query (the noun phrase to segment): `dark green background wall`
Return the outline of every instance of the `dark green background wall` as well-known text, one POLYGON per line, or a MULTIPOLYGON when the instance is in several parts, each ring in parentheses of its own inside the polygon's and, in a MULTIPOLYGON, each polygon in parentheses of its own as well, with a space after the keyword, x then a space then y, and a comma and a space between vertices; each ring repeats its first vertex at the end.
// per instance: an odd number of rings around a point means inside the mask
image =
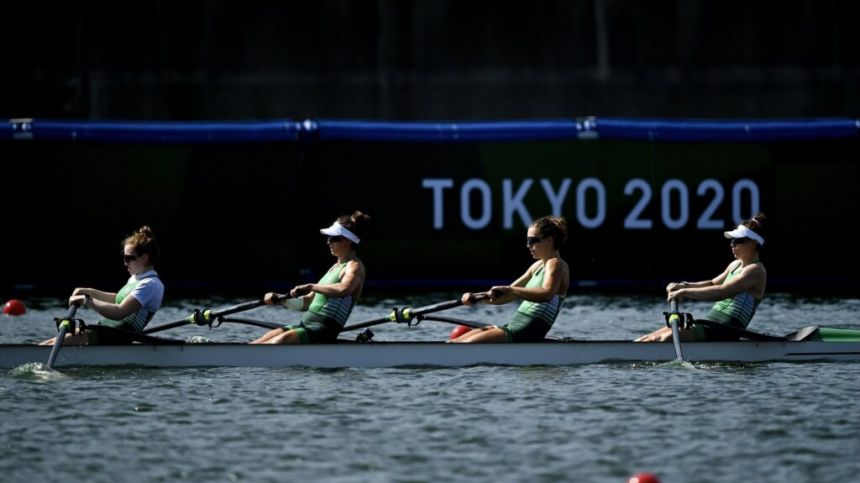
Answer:
POLYGON ((123 277, 120 240, 143 223, 151 225, 164 243, 164 262, 159 270, 174 289, 261 290, 317 278, 332 260, 318 231, 337 216, 360 208, 374 217, 360 253, 368 264, 370 285, 386 288, 441 289, 514 279, 529 264, 521 209, 533 219, 553 211, 543 183, 556 195, 569 182, 560 212, 570 223, 570 240, 563 250, 579 287, 657 290, 672 279, 703 279, 717 274, 732 258, 722 231, 733 226, 736 216, 749 217, 757 204, 770 218, 764 254, 773 290, 857 290, 860 259, 855 222, 860 206, 856 193, 860 172, 860 143, 853 139, 780 143, 669 143, 597 141, 434 144, 355 142, 156 146, 14 141, 0 142, 0 153, 9 162, 0 201, 4 207, 3 264, 0 282, 5 288, 27 283, 46 290, 72 284, 109 284, 123 277), (436 204, 427 180, 444 180, 451 187, 439 190, 441 205, 436 204), (749 189, 733 197, 735 186, 755 185, 755 202, 749 189), (627 226, 632 219, 652 224, 644 230, 627 226), (485 205, 481 188, 490 196, 485 205))
MULTIPOLYGON (((53 4, 17 2, 4 6, 0 21, 5 41, 0 44, 0 117, 99 119, 502 119, 598 116, 741 118, 856 116, 860 113, 860 4, 853 1, 680 1, 588 0, 529 2, 422 0, 275 2, 274 1, 134 2, 75 1, 53 4)), ((601 142, 414 145, 369 143, 160 146, 0 142, 4 173, 0 198, 4 212, 2 284, 111 284, 122 275, 117 243, 143 222, 153 225, 165 244, 164 274, 173 284, 255 286, 313 277, 328 260, 314 230, 339 213, 361 207, 375 216, 369 242, 364 249, 372 280, 510 278, 526 263, 521 226, 505 230, 501 221, 503 179, 518 187, 529 177, 535 181, 524 201, 533 217, 550 209, 539 183, 544 176, 555 187, 570 177, 573 191, 585 177, 600 178, 607 190, 606 222, 594 229, 578 225, 574 191, 569 194, 562 213, 572 220, 572 241, 566 252, 579 279, 660 285, 667 277, 702 278, 721 268, 728 250, 718 230, 668 229, 661 223, 660 188, 671 178, 681 179, 690 191, 690 224, 702 214, 710 198, 695 193, 703 179, 715 178, 727 192, 715 216, 730 224, 729 189, 740 179, 753 179, 761 191, 760 207, 772 217, 772 239, 766 251, 775 287, 857 287, 856 195, 858 150, 856 141, 749 144, 617 143, 601 142), (491 224, 471 231, 460 222, 459 189, 471 178, 483 180, 493 189, 491 224), (623 224, 641 193, 623 194, 627 181, 643 178, 653 192, 642 216, 656 221, 651 231, 624 230, 623 224), (445 230, 432 229, 432 193, 420 183, 427 177, 451 179, 454 187, 445 192, 445 230), (827 253, 832 263, 808 261, 809 253, 827 253), (807 231, 809 226, 824 227, 828 235, 807 231)))
POLYGON ((71 1, 51 5, 18 1, 4 7, 0 27, 4 35, 0 81, 0 117, 175 119, 347 118, 426 119, 474 119, 566 116, 734 117, 856 116, 860 111, 860 44, 855 33, 860 22, 860 4, 853 1, 790 0, 786 1, 694 0, 673 1, 591 0, 516 2, 442 0, 177 2, 155 0, 146 2, 71 1))

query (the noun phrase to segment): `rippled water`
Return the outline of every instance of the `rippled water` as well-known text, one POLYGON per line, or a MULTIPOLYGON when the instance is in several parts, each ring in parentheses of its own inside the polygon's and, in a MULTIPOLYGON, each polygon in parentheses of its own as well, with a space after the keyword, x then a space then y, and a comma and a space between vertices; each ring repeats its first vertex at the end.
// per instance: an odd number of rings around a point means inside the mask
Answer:
MULTIPOLYGON (((860 363, 801 364, 637 364, 560 367, 479 367, 454 369, 74 369, 48 373, 29 368, 1 372, 0 381, 0 473, 3 481, 213 481, 295 481, 308 479, 332 481, 624 481, 638 470, 656 472, 665 482, 792 481, 856 481, 860 470, 860 415, 856 401, 860 380, 860 363)), ((657 326, 665 303, 641 297, 571 296, 551 335, 590 338, 628 339, 657 326)), ((813 322, 858 327, 860 300, 799 299, 772 295, 760 308, 755 327, 781 334, 813 322)), ((48 319, 64 312, 55 300, 41 300, 24 317, 0 319, 0 342, 36 341, 56 332, 48 319)), ((391 325, 374 328, 378 340, 440 340, 452 326, 425 322, 416 328, 391 325)), ((237 325, 211 330, 189 327, 164 333, 181 338, 200 334, 215 340, 241 341, 259 335, 261 330, 237 325)), ((393 306, 418 305, 451 299, 451 293, 406 300, 378 300, 358 306, 351 321, 375 318, 393 306)), ((214 299, 177 302, 162 310, 153 324, 180 318, 192 307, 220 307, 240 301, 214 299)), ((513 306, 450 310, 444 314, 491 322, 503 321, 513 306)), ((262 308, 246 315, 276 321, 288 311, 262 308)), ((689 305, 688 309, 699 314, 705 305, 689 305)))

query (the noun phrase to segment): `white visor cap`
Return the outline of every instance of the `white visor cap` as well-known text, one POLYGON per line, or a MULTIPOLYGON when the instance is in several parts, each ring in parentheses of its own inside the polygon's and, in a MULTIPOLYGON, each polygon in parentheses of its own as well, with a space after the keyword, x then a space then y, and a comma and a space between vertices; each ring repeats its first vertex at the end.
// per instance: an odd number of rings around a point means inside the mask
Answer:
POLYGON ((325 235, 332 236, 341 236, 346 238, 357 244, 360 244, 360 239, 352 232, 339 223, 335 221, 329 228, 320 229, 320 233, 325 235))
POLYGON ((749 238, 754 240, 760 245, 764 245, 765 242, 763 238, 755 232, 749 228, 743 225, 739 225, 733 230, 724 232, 725 238, 730 239, 745 238, 749 238))

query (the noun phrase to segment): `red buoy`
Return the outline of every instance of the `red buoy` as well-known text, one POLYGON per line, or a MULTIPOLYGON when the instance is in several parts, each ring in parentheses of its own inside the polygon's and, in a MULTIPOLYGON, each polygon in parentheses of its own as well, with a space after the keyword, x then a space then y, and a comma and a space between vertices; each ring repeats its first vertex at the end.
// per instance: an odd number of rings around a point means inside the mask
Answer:
POLYGON ((646 472, 642 472, 634 475, 628 480, 628 483, 660 483, 659 478, 655 474, 646 472))
POLYGON ((450 340, 456 339, 457 338, 473 329, 469 327, 462 325, 458 325, 458 326, 454 328, 450 334, 449 339, 450 340))
POLYGON ((23 302, 19 300, 15 299, 9 299, 5 304, 3 308, 3 313, 7 315, 14 316, 22 315, 26 312, 26 308, 23 302))

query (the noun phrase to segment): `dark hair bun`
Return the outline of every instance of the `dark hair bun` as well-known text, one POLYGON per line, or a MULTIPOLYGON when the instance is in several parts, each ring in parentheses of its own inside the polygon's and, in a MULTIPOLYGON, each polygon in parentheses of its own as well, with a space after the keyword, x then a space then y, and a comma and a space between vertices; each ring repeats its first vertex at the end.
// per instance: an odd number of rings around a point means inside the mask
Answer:
POLYGON ((370 216, 360 211, 355 211, 350 217, 350 219, 355 225, 367 223, 371 218, 370 216))
POLYGON ((567 240, 567 224, 565 218, 558 216, 545 216, 534 221, 532 225, 537 228, 543 237, 552 236, 554 240, 554 248, 561 248, 567 240))
POLYGON ((353 214, 340 216, 337 220, 337 222, 354 233, 360 238, 364 239, 365 227, 366 223, 370 220, 370 216, 360 211, 355 211, 353 214))
POLYGON ((750 221, 752 226, 748 227, 754 230, 757 228, 763 228, 767 221, 767 217, 762 213, 760 212, 754 215, 750 221))
POLYGON ((123 246, 128 245, 133 245, 136 255, 148 255, 151 265, 159 263, 161 257, 159 244, 155 238, 152 229, 147 224, 138 229, 131 235, 126 238, 123 242, 123 246))

